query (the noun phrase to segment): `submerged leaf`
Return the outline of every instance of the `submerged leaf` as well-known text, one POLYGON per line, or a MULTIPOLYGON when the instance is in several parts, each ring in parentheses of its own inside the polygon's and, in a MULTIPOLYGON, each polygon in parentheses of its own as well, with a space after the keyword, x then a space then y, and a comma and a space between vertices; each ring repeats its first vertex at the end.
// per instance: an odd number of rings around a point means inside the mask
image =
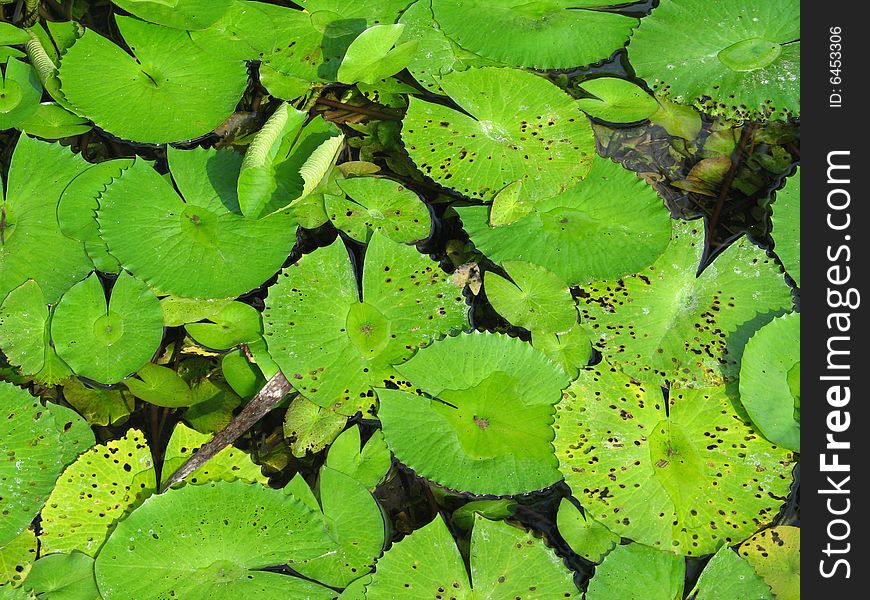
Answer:
POLYGON ((459 112, 441 105, 412 98, 403 124, 402 139, 411 158, 422 172, 441 184, 472 198, 491 201, 497 192, 514 181, 522 181, 524 194, 531 200, 542 199, 555 194, 588 175, 595 152, 594 137, 588 120, 571 98, 550 82, 534 74, 514 69, 485 67, 447 74, 439 80, 441 87, 464 112, 459 112))
POLYGON ((392 389, 378 389, 380 404, 378 413, 386 440, 397 459, 422 476, 448 488, 477 494, 514 495, 544 488, 560 480, 551 442, 553 438, 551 426, 555 404, 561 397, 561 390, 569 381, 567 374, 543 355, 518 339, 495 334, 472 334, 448 338, 420 351, 396 370, 425 396, 392 389), (453 365, 463 365, 458 373, 453 365))
POLYGON ((557 408, 555 445, 562 472, 589 515, 619 535, 667 551, 693 556, 713 553, 723 545, 736 543, 771 521, 786 498, 791 481, 792 454, 769 443, 751 428, 734 409, 734 388, 694 390, 671 389, 667 402, 658 387, 645 386, 604 363, 580 373, 557 408))

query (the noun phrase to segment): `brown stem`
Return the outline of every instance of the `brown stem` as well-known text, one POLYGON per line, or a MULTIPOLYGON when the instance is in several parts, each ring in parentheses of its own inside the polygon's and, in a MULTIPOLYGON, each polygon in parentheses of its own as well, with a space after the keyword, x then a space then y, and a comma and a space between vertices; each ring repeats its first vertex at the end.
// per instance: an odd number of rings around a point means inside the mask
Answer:
POLYGON ((739 142, 731 157, 731 165, 723 180, 719 195, 712 215, 709 222, 708 229, 712 237, 718 224, 724 204, 731 189, 738 170, 744 159, 744 150, 747 144, 753 138, 757 128, 756 124, 752 123, 743 128, 739 142))
POLYGON ((232 421, 208 442, 202 446, 177 470, 169 477, 161 488, 161 493, 176 483, 180 482, 226 447, 230 445, 249 429, 267 413, 272 410, 293 388, 280 370, 265 385, 232 421))
POLYGON ((324 98, 318 98, 315 103, 321 105, 343 110, 384 120, 401 120, 401 116, 384 112, 374 109, 344 103, 324 98))

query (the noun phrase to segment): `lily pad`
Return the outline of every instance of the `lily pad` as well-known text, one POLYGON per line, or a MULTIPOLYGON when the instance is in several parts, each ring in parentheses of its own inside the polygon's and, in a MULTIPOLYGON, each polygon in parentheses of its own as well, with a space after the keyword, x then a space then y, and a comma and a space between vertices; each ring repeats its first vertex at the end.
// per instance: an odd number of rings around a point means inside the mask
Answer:
POLYGON ((739 382, 740 400, 756 428, 772 443, 800 453, 800 383, 798 374, 796 390, 790 380, 792 370, 800 365, 800 313, 790 313, 772 321, 760 329, 747 343, 742 360, 739 382))
POLYGON ((555 448, 565 478, 589 515, 618 535, 661 549, 695 557, 714 552, 725 544, 734 544, 770 522, 786 499, 791 481, 792 454, 769 443, 751 428, 733 408, 735 389, 722 387, 700 390, 671 389, 667 402, 658 386, 646 386, 602 362, 598 367, 582 371, 557 407, 555 448))
POLYGON ((42 406, 39 400, 23 390, 5 382, 0 382, 0 404, 5 407, 6 415, 0 422, 0 456, 5 457, 0 466, 0 546, 4 546, 26 529, 42 507, 54 487, 56 479, 67 464, 94 443, 93 434, 81 418, 73 412, 56 405, 42 406), (82 427, 87 432, 80 436, 82 427))
POLYGON ((359 34, 349 46, 337 72, 337 79, 342 82, 375 84, 379 81, 397 73, 407 66, 418 45, 415 39, 399 43, 405 26, 401 24, 385 24, 370 27, 359 34))
POLYGON ((5 61, 5 69, 0 77, 0 131, 14 127, 19 127, 21 121, 31 116, 37 110, 42 94, 42 86, 36 72, 29 64, 15 59, 5 61))
POLYGON ((95 568, 100 594, 106 600, 134 597, 141 600, 155 600, 174 594, 181 597, 227 599, 253 595, 266 599, 305 597, 314 600, 335 598, 334 592, 313 582, 273 572, 263 571, 265 567, 310 559, 334 551, 334 544, 324 532, 324 521, 294 497, 281 491, 242 482, 215 482, 199 486, 187 486, 151 497, 116 527, 97 557, 95 568), (144 570, 149 576, 130 578, 130 571, 144 570))
POLYGON ((92 425, 103 426, 114 426, 123 423, 135 409, 135 398, 130 394, 121 390, 106 389, 101 387, 93 388, 86 387, 78 378, 72 377, 63 382, 63 399, 68 403, 92 425))
POLYGON ((553 405, 560 400, 562 388, 570 381, 567 374, 542 354, 518 339, 496 334, 472 334, 448 338, 420 351, 405 364, 397 366, 396 370, 426 396, 398 390, 378 389, 380 404, 378 413, 386 440, 397 459, 420 475, 448 488, 475 494, 514 495, 544 488, 560 480, 552 444, 553 405), (464 365, 458 373, 454 365, 464 365))
POLYGON ((772 207, 772 235, 775 243, 774 250, 788 273, 799 287, 800 283, 800 170, 799 167, 793 176, 788 179, 785 187, 776 193, 775 202, 772 207))
POLYGON ((461 71, 471 67, 489 66, 497 63, 479 56, 462 48, 444 34, 435 20, 431 8, 431 0, 418 0, 408 7, 398 21, 405 26, 403 39, 418 40, 418 47, 408 65, 408 70, 421 85, 435 93, 443 93, 439 82, 441 77, 453 71, 461 71))
POLYGON ((130 13, 146 21, 165 26, 182 30, 200 30, 208 28, 217 22, 234 4, 233 0, 112 0, 113 3, 130 13))
POLYGON ((20 372, 24 375, 31 376, 36 380, 49 385, 53 385, 71 374, 69 367, 59 358, 50 342, 50 325, 51 311, 39 286, 35 281, 29 280, 9 293, 0 305, 0 347, 8 360, 19 367, 20 372))
POLYGON ((471 574, 470 578, 458 549, 443 520, 437 516, 432 522, 396 543, 377 561, 377 568, 366 588, 365 597, 369 600, 392 600, 396 598, 425 598, 448 594, 457 600, 471 600, 475 598, 485 598, 493 600, 549 598, 580 598, 580 593, 574 585, 572 574, 555 554, 531 534, 501 522, 490 521, 481 517, 476 518, 471 540, 470 560, 471 574))
POLYGON ((595 156, 590 173, 586 180, 555 196, 534 204, 534 208, 525 216, 498 227, 491 227, 488 207, 482 206, 455 207, 476 247, 497 263, 509 260, 521 260, 543 266, 562 278, 569 285, 581 284, 596 278, 618 277, 641 269, 651 264, 666 249, 671 229, 671 218, 655 191, 631 172, 610 160, 595 156))
POLYGON ((374 229, 378 229, 386 236, 394 241, 402 243, 413 243, 429 238, 433 225, 428 206, 412 191, 395 181, 386 178, 356 177, 337 181, 339 187, 351 200, 336 196, 327 196, 325 202, 326 209, 335 226, 357 241, 366 243, 374 229))
POLYGON ((490 201, 498 191, 514 181, 522 181, 524 193, 530 201, 554 195, 588 175, 595 152, 594 137, 588 120, 572 99, 550 82, 532 73, 506 68, 484 67, 449 73, 440 79, 440 86, 464 112, 459 112, 441 105, 412 98, 403 124, 402 139, 411 158, 421 171, 439 183, 472 198, 490 201))
POLYGON ((689 596, 697 600, 724 600, 734 598, 744 598, 748 600, 774 600, 770 587, 755 572, 752 567, 728 546, 723 546, 713 557, 704 568, 693 591, 694 596, 689 596))
POLYGON ((556 521, 559 532, 574 552, 592 562, 600 563, 606 555, 618 545, 621 538, 599 522, 582 512, 572 504, 570 500, 563 498, 559 504, 556 521))
POLYGON ((209 348, 221 350, 229 349, 242 343, 253 342, 260 338, 262 331, 262 325, 259 311, 252 306, 242 302, 233 302, 212 316, 207 318, 209 322, 202 322, 187 324, 185 328, 190 336, 198 343, 209 348))
POLYGON ((791 526, 778 526, 760 532, 740 545, 738 552, 752 567, 757 574, 769 585, 776 600, 800 600, 800 528, 791 526))
POLYGON ((175 371, 168 367, 148 362, 137 371, 137 377, 127 378, 124 383, 130 392, 138 398, 153 405, 174 408, 188 406, 195 404, 192 392, 186 381, 175 371))
POLYGON ((630 375, 648 383, 696 387, 710 387, 736 380, 744 347, 753 333, 768 322, 790 310, 792 304, 791 293, 777 264, 745 238, 733 243, 698 277, 696 270, 701 261, 704 234, 696 222, 680 222, 674 228, 670 245, 654 264, 632 276, 585 285, 579 307, 582 321, 597 341, 606 360, 630 375))
POLYGON ((673 554, 638 544, 629 544, 616 547, 605 559, 596 571, 589 583, 586 596, 586 600, 673 600, 682 598, 686 566, 683 558, 673 554))
POLYGON ((190 31, 190 38, 203 50, 224 59, 245 60, 259 59, 264 53, 272 50, 277 43, 276 27, 274 21, 265 11, 260 9, 261 3, 239 0, 229 0, 231 6, 221 17, 206 29, 190 31))
POLYGON ((516 501, 509 499, 499 499, 495 500, 477 500, 466 503, 452 513, 451 520, 454 524, 462 529, 469 531, 473 528, 476 517, 478 515, 487 519, 496 521, 502 519, 507 519, 513 516, 516 512, 518 505, 516 501))
POLYGON ((70 554, 51 554, 42 556, 33 566, 32 570, 22 587, 31 591, 41 598, 63 600, 92 600, 100 597, 94 576, 94 558, 82 553, 74 552, 70 554))
POLYGON ((25 529, 10 541, 0 547, 0 587, 18 587, 28 575, 36 558, 38 545, 36 535, 32 529, 25 529))
POLYGON ((362 272, 362 302, 354 269, 344 245, 340 240, 303 257, 294 265, 285 270, 278 282, 270 291, 263 317, 266 342, 271 356, 297 390, 313 402, 346 415, 368 410, 374 403, 373 388, 396 378, 391 366, 405 361, 419 348, 428 344, 436 337, 465 326, 467 308, 460 290, 436 264, 410 247, 392 241, 376 232, 368 246, 362 272))
POLYGON ((713 5, 703 0, 670 0, 660 4, 632 35, 628 56, 638 76, 646 80, 656 92, 677 103, 693 105, 710 114, 734 120, 782 119, 800 116, 800 3, 795 0, 776 0, 760 3, 750 0, 730 0, 713 5))
POLYGON ((613 123, 631 123, 645 120, 655 113, 659 108, 657 101, 640 87, 624 79, 613 77, 601 77, 581 82, 580 88, 592 97, 578 99, 578 105, 588 114, 603 121, 613 123))
POLYGON ((22 135, 17 142, 9 169, 5 200, 0 197, 0 296, 4 297, 12 290, 31 278, 39 285, 48 303, 56 303, 63 292, 86 275, 93 268, 82 244, 64 236, 58 226, 56 214, 59 199, 66 185, 90 166, 84 159, 59 145, 47 143, 22 135))
POLYGON ((284 434, 290 441, 291 450, 293 455, 300 458, 310 453, 317 453, 333 443, 347 423, 347 417, 336 412, 329 408, 323 407, 308 400, 303 396, 297 396, 291 403, 285 415, 284 426, 284 434))
POLYGON ((157 290, 189 298, 225 298, 240 295, 260 285, 280 269, 295 243, 295 220, 282 212, 256 221, 247 219, 240 213, 235 189, 241 158, 234 152, 202 149, 187 151, 169 149, 168 156, 175 183, 184 196, 183 200, 163 177, 143 162, 138 161, 113 182, 101 196, 98 217, 102 237, 111 252, 125 268, 157 290))
POLYGON ((330 447, 325 465, 358 481, 369 490, 373 490, 386 476, 392 464, 392 458, 388 447, 380 430, 374 432, 365 445, 361 447, 360 438, 360 431, 358 427, 351 427, 336 438, 330 447))
POLYGON ((51 336, 58 354, 77 374, 104 384, 114 383, 134 372, 150 360, 158 348, 163 336, 163 315, 156 297, 145 284, 125 273, 121 273, 115 283, 107 306, 103 286, 95 274, 74 286, 61 298, 51 322, 51 336))
POLYGON ((540 69, 560 69, 581 66, 605 59, 626 44, 632 29, 638 24, 636 19, 605 10, 619 2, 588 0, 550 0, 534 2, 523 0, 432 0, 432 6, 436 20, 446 35, 468 50, 503 63, 540 69))
POLYGON ((64 55, 59 73, 63 94, 78 114, 86 116, 99 127, 121 138, 151 143, 175 142, 199 137, 210 132, 232 114, 247 85, 247 74, 244 62, 221 59, 203 51, 191 40, 186 31, 159 26, 128 17, 117 17, 118 28, 135 56, 129 55, 120 47, 93 31, 87 31, 64 55), (101 77, 93 78, 94 71, 101 72, 101 77))
POLYGON ((565 333, 577 325, 578 317, 574 301, 567 285, 557 276, 543 267, 519 261, 505 261, 501 264, 507 271, 513 281, 509 281, 492 273, 487 273, 484 282, 487 298, 495 310, 513 324, 533 332, 565 333))

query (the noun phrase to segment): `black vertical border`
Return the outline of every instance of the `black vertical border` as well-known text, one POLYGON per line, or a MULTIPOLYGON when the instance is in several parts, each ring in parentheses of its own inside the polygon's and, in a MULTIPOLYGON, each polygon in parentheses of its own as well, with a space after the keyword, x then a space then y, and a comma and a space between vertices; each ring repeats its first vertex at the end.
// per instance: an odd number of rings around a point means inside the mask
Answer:
POLYGON ((863 378, 870 368, 865 314, 870 308, 870 292, 866 285, 870 261, 866 180, 870 175, 866 136, 870 97, 864 90, 870 56, 869 32, 865 30, 862 3, 839 0, 802 2, 802 113, 801 121, 802 277, 801 300, 802 324, 802 389, 801 494, 801 556, 802 596, 810 600, 830 598, 839 600, 867 598, 870 568, 865 561, 867 527, 866 485, 870 482, 868 399, 863 378), (829 297, 830 292, 846 293, 853 287, 861 296, 858 307, 833 307, 838 296, 829 297), (849 367, 833 370, 828 367, 829 344, 850 354, 837 356, 835 362, 849 367), (829 327, 831 313, 849 313, 839 324, 850 324, 848 333, 829 327), (849 471, 823 471, 822 462, 833 463, 835 454, 840 464, 849 465, 849 471), (850 402, 844 403, 845 389, 833 392, 834 407, 827 399, 832 385, 849 386, 850 402), (828 449, 828 433, 850 448, 828 449), (851 168, 833 170, 829 181, 829 161, 851 168), (850 423, 846 431, 832 432, 830 426, 841 430, 847 417, 850 423), (842 280, 848 272, 850 281, 836 285, 828 279, 842 280), (848 215, 849 226, 836 231, 829 223, 842 227, 848 215), (840 381, 822 378, 833 375, 849 377, 840 381), (841 60, 838 83, 835 62, 841 60), (847 207, 833 210, 829 205, 829 195, 833 205, 847 207), (842 337, 830 343, 831 336, 842 337))

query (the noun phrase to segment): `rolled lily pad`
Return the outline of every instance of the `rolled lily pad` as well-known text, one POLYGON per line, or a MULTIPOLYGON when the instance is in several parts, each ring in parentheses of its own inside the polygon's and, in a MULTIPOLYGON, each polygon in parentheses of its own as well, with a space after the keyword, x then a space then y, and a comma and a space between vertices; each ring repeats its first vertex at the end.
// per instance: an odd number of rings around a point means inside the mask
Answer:
POLYGON ((619 544, 621 538, 599 522, 577 509, 569 500, 563 498, 559 504, 556 521, 559 532, 574 552, 592 562, 599 563, 614 548, 619 544))
POLYGON ((446 35, 463 47, 482 56, 507 64, 544 69, 558 69, 581 66, 605 59, 625 45, 632 30, 638 23, 637 19, 603 10, 619 3, 591 0, 552 0, 540 2, 527 2, 523 0, 474 0, 470 1, 448 0, 431 0, 435 18, 446 35))
POLYGON ((111 0, 114 4, 145 21, 182 30, 200 30, 205 29, 216 23, 234 4, 233 0, 111 0))
POLYGON ((210 132, 232 114, 247 85, 248 78, 244 62, 218 58, 200 49, 184 31, 151 24, 128 17, 117 17, 118 28, 135 56, 129 55, 120 47, 93 31, 88 31, 64 55, 59 74, 63 93, 78 114, 86 116, 99 127, 121 138, 151 143, 175 142, 199 137, 210 132), (95 79, 92 75, 97 70, 102 76, 95 79))
POLYGON ((403 34, 404 24, 385 24, 370 27, 358 35, 349 46, 337 72, 338 81, 349 83, 363 83, 374 84, 399 72, 407 66, 418 45, 416 39, 398 43, 403 34))
POLYGON ((312 402, 346 415, 370 409, 375 401, 372 389, 396 378, 391 366, 405 361, 419 348, 428 344, 435 338, 465 326, 467 309, 461 291, 437 265, 411 247, 394 242, 376 232, 368 246, 362 272, 362 302, 354 269, 344 245, 340 240, 303 257, 294 265, 285 270, 276 285, 271 288, 264 313, 264 335, 271 356, 294 387, 312 402))
POLYGON ((597 367, 582 371, 557 408, 555 446, 562 473, 589 515, 620 536, 668 551, 693 556, 708 554, 727 544, 737 543, 771 521, 785 500, 791 482, 792 454, 767 442, 734 410, 734 388, 710 388, 702 390, 679 390, 672 387, 666 403, 658 386, 645 386, 603 362, 597 367))
POLYGON ((65 187, 79 174, 91 166, 84 159, 59 145, 47 143, 22 135, 17 142, 9 169, 5 200, 0 197, 0 296, 4 297, 12 290, 31 278, 39 285, 48 303, 56 303, 63 292, 86 275, 93 267, 82 244, 64 236, 58 226, 56 214, 59 199, 65 187))
POLYGON ((800 170, 799 167, 793 176, 788 179, 784 188, 776 193, 775 202, 772 207, 772 234, 775 243, 774 250, 788 273, 799 287, 800 283, 800 170))
POLYGON ((616 547, 596 570, 588 585, 586 600, 673 600, 682 598, 686 566, 683 558, 673 554, 638 544, 629 544, 616 547))
POLYGON ((530 201, 554 195, 588 175, 595 152, 594 137, 588 120, 571 98, 550 82, 534 74, 514 69, 484 67, 446 74, 440 81, 441 87, 464 112, 412 98, 403 124, 402 139, 411 158, 421 171, 439 183, 472 198, 490 201, 498 191, 514 181, 523 181, 523 192, 530 201))
POLYGON ((670 0, 660 4, 632 35, 628 56, 638 76, 646 80, 656 92, 677 103, 693 105, 708 113, 734 120, 782 119, 800 116, 800 3, 796 0, 776 0, 760 3, 750 0, 730 0, 713 5, 703 0, 670 0))
POLYGON ((74 552, 70 554, 51 554, 42 556, 34 565, 30 574, 24 583, 23 588, 31 591, 41 598, 68 600, 89 600, 100 597, 94 576, 94 558, 79 552, 74 552))
POLYGON ((51 312, 40 287, 35 281, 29 280, 9 293, 0 305, 0 347, 8 360, 19 367, 21 373, 45 384, 53 385, 71 374, 69 367, 59 358, 50 342, 50 332, 49 328, 51 312))
POLYGON ((544 488, 560 480, 551 442, 553 438, 551 426, 555 405, 569 380, 567 374, 543 355, 518 339, 496 334, 472 334, 448 338, 420 351, 406 363, 396 367, 397 371, 426 396, 398 390, 378 389, 380 405, 378 413, 386 440, 397 459, 420 475, 450 489, 478 494, 514 495, 544 488), (463 365, 458 373, 455 365, 463 365))
POLYGON ((77 374, 104 384, 115 383, 136 371, 151 359, 158 348, 163 336, 163 315, 156 297, 144 283, 122 272, 115 283, 107 306, 103 287, 97 275, 92 275, 66 292, 57 307, 51 323, 51 336, 58 354, 77 374))
POLYGON ((0 546, 4 546, 26 529, 42 507, 54 487, 57 478, 68 463, 94 443, 93 435, 78 415, 55 405, 43 407, 39 400, 23 390, 5 382, 0 382, 0 403, 7 413, 0 423, 0 477, 0 546), (78 434, 83 426, 91 438, 77 435, 67 435, 63 432, 72 429, 78 434))
POLYGON ((488 207, 482 206, 455 207, 476 247, 497 263, 509 260, 520 260, 540 265, 560 276, 567 285, 577 285, 595 278, 617 277, 637 271, 651 264, 666 249, 671 229, 671 220, 668 212, 653 189, 634 174, 610 160, 596 156, 590 173, 586 180, 555 196, 534 204, 533 210, 514 221, 497 227, 491 227, 488 207))
POLYGON ((436 93, 443 93, 439 82, 441 77, 453 71, 461 71, 467 68, 494 65, 494 61, 479 56, 462 48, 444 34, 432 15, 431 0, 418 0, 408 7, 398 21, 405 26, 404 39, 413 39, 418 41, 418 46, 408 65, 408 70, 421 85, 436 93))
POLYGON ((753 569, 751 565, 744 560, 728 546, 723 546, 705 566, 693 591, 694 596, 689 596, 697 600, 723 600, 727 598, 744 598, 748 600, 773 600, 773 596, 770 588, 753 569))
POLYGON ((740 400, 756 428, 772 443, 800 453, 800 383, 799 379, 800 351, 800 313, 790 313, 772 321, 760 329, 746 344, 741 366, 739 382, 740 400), (797 365, 798 373, 796 390, 789 377, 797 365))
POLYGON ((189 335, 196 341, 206 347, 221 350, 225 350, 246 342, 253 342, 260 338, 262 331, 262 326, 260 314, 253 306, 240 302, 233 302, 212 316, 207 318, 210 322, 191 323, 185 327, 189 335))
POLYGON ((579 305, 582 321, 598 343, 607 361, 644 382, 694 387, 710 387, 736 380, 744 347, 753 333, 767 323, 791 309, 791 292, 777 264, 761 250, 744 238, 730 245, 700 276, 695 276, 703 250, 703 232, 696 222, 679 222, 674 228, 670 245, 654 264, 632 276, 585 285, 579 305))
POLYGON ((376 570, 366 588, 365 597, 369 600, 392 600, 396 598, 427 598, 447 593, 456 600, 471 600, 475 598, 532 600, 536 598, 580 598, 580 593, 574 585, 572 574, 555 554, 531 534, 506 524, 477 517, 471 539, 470 559, 471 573, 470 578, 458 549, 443 520, 437 516, 432 522, 396 543, 378 560, 376 570))
POLYGON ((335 598, 334 592, 313 582, 286 575, 262 570, 266 567, 310 559, 334 551, 334 542, 325 534, 323 519, 293 496, 263 486, 237 482, 215 482, 199 486, 187 486, 151 497, 116 527, 97 557, 95 568, 100 594, 106 600, 134 597, 141 600, 157 600, 171 593, 180 597, 228 599, 254 595, 265 600, 302 596, 314 600, 335 598), (130 571, 143 569, 150 575, 130 579, 130 571))
POLYGON ((592 97, 578 99, 578 105, 588 114, 605 122, 618 123, 630 123, 645 120, 655 113, 659 108, 657 101, 640 87, 624 79, 613 77, 601 77, 582 82, 579 87, 592 97))
POLYGON ((740 545, 738 552, 752 567, 757 574, 769 585, 774 597, 778 600, 800 600, 800 528, 791 526, 778 526, 760 532, 740 545))
POLYGON ((9 542, 0 547, 0 587, 18 587, 28 575, 36 558, 38 542, 33 529, 25 529, 9 542))
POLYGON ((242 158, 233 152, 201 149, 188 151, 169 149, 169 164, 176 184, 184 196, 183 200, 163 177, 145 163, 138 161, 113 182, 101 196, 98 217, 102 237, 111 252, 125 268, 157 290, 188 298, 225 298, 240 295, 260 285, 280 269, 295 243, 295 220, 282 212, 256 221, 244 218, 240 212, 235 187, 242 158))
POLYGON ((376 229, 394 241, 402 243, 411 243, 423 240, 430 236, 432 227, 432 219, 427 205, 412 191, 395 181, 386 178, 357 177, 338 181, 339 187, 351 200, 335 196, 326 197, 326 209, 335 226, 357 241, 367 242, 372 231, 376 229))

